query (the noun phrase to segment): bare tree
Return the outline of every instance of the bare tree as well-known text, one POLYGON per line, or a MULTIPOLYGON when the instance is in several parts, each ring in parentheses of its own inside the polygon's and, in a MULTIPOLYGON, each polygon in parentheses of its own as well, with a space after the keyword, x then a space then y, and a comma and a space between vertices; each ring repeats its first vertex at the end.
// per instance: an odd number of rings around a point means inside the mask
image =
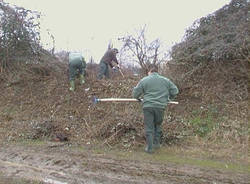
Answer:
POLYGON ((140 65, 144 72, 148 72, 148 65, 151 64, 159 64, 163 59, 164 58, 160 58, 160 51, 161 43, 159 39, 155 39, 155 40, 149 43, 147 43, 145 35, 146 27, 145 25, 143 28, 139 30, 137 35, 136 36, 130 35, 120 38, 117 39, 120 40, 124 43, 123 46, 124 52, 129 51, 133 61, 134 62, 138 63, 140 65))

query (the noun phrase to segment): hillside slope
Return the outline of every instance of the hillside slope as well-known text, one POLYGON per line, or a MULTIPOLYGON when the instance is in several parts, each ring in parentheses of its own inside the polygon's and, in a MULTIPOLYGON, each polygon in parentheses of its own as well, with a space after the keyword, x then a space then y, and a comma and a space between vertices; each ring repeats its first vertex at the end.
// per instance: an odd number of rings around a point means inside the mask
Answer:
MULTIPOLYGON (((192 113, 194 109, 200 109, 201 105, 206 109, 206 97, 200 98, 193 96, 194 88, 186 89, 181 87, 181 92, 177 99, 181 105, 169 105, 164 122, 164 136, 162 148, 153 155, 147 155, 143 150, 145 142, 141 107, 139 103, 99 103, 94 105, 91 100, 93 96, 101 97, 131 97, 131 90, 140 79, 127 75, 125 79, 118 75, 107 81, 97 81, 94 77, 94 73, 88 70, 87 82, 82 86, 77 83, 77 90, 73 93, 69 91, 67 69, 67 65, 59 62, 52 65, 28 65, 22 75, 1 75, 0 97, 0 183, 12 184, 19 183, 66 183, 70 184, 87 183, 110 183, 114 184, 123 183, 183 183, 201 184, 206 183, 229 183, 246 184, 249 180, 249 170, 247 145, 244 139, 246 135, 242 135, 243 142, 237 142, 229 146, 233 142, 225 139, 225 143, 218 144, 211 140, 212 136, 203 139, 196 135, 190 129, 188 115, 192 113)), ((208 110, 200 112, 206 114, 208 110)))

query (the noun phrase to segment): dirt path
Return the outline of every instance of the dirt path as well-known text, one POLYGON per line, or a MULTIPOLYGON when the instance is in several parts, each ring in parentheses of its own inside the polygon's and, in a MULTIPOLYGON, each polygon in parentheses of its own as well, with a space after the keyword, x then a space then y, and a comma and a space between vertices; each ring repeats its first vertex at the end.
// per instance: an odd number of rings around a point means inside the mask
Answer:
POLYGON ((58 143, 50 143, 37 146, 31 145, 1 145, 0 150, 0 173, 3 173, 7 177, 25 178, 34 181, 38 181, 49 184, 97 184, 101 183, 103 184, 134 183, 138 184, 165 183, 173 184, 186 183, 200 184, 207 183, 215 184, 234 183, 240 184, 249 183, 250 177, 248 174, 227 172, 219 170, 206 169, 187 165, 178 165, 170 163, 159 163, 146 161, 142 161, 134 159, 119 159, 108 154, 100 153, 101 154, 95 153, 90 150, 81 150, 73 148, 69 145, 58 143))

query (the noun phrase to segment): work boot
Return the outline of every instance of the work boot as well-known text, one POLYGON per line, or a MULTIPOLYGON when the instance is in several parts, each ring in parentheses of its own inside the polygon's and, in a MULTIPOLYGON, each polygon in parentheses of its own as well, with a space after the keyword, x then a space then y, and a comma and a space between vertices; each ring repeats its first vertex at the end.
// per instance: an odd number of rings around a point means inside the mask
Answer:
POLYGON ((160 142, 161 144, 161 134, 163 133, 159 132, 156 132, 154 137, 153 144, 153 149, 160 149, 161 145, 160 142))
POLYGON ((149 153, 153 153, 153 137, 152 133, 146 133, 146 143, 145 152, 149 153))
POLYGON ((80 78, 81 85, 82 84, 86 83, 85 82, 84 77, 81 73, 80 78))
POLYGON ((75 83, 72 79, 72 81, 70 81, 70 86, 69 90, 72 91, 76 90, 75 89, 75 83))
POLYGON ((153 153, 153 150, 151 148, 150 150, 148 144, 145 148, 145 152, 151 154, 153 153))
POLYGON ((160 147, 160 144, 153 144, 153 149, 158 150, 156 149, 160 149, 161 145, 160 147))
POLYGON ((156 149, 160 149, 161 145, 160 142, 159 137, 154 136, 156 137, 154 137, 153 145, 153 149, 158 150, 156 149))

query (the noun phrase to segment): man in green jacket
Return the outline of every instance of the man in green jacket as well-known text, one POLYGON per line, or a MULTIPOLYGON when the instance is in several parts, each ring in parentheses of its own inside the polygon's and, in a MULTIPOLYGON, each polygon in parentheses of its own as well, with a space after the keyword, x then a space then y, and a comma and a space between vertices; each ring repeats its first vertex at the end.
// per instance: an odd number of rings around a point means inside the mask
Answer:
POLYGON ((83 84, 85 83, 85 79, 84 77, 86 66, 86 62, 84 58, 81 53, 77 52, 71 52, 73 53, 69 53, 69 73, 70 87, 70 91, 74 91, 75 89, 75 77, 76 77, 78 73, 80 77, 80 81, 82 85, 83 84))
POLYGON ((158 67, 155 65, 149 65, 148 75, 142 79, 140 81, 137 85, 133 90, 133 97, 139 99, 139 97, 143 95, 143 103, 144 125, 146 137, 146 142, 147 144, 145 150, 148 153, 153 153, 153 150, 160 148, 162 130, 161 126, 163 121, 165 109, 169 101, 175 98, 179 91, 176 85, 167 78, 158 74, 158 67))
POLYGON ((108 66, 109 66, 114 69, 117 68, 119 69, 119 66, 118 61, 116 57, 117 53, 118 53, 118 49, 114 48, 107 50, 106 52, 102 58, 101 59, 99 66, 100 67, 99 69, 99 73, 97 78, 99 79, 99 80, 103 78, 104 75, 107 78, 111 77, 109 75, 109 70, 108 66))

